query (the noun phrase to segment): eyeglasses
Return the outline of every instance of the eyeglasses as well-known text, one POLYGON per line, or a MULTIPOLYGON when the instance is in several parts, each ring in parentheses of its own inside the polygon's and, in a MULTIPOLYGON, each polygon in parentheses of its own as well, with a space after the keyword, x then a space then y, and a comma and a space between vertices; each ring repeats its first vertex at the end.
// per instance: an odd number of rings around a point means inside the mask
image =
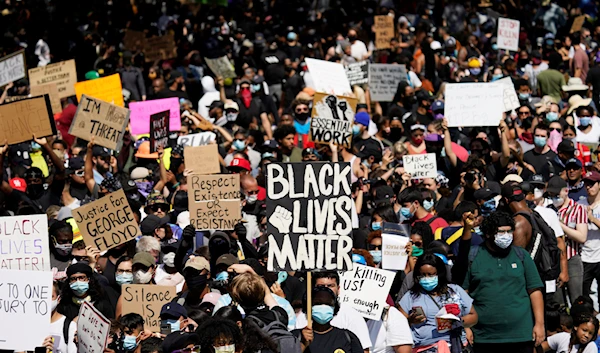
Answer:
POLYGON ((165 213, 169 211, 169 206, 165 204, 155 204, 150 207, 150 209, 154 212, 158 212, 158 210, 160 210, 165 213))
POLYGON ((560 128, 549 128, 550 131, 555 131, 562 132, 562 129, 560 128))
POLYGON ((418 247, 422 247, 423 245, 422 241, 414 241, 413 244, 414 245, 418 247))
POLYGON ((368 244, 368 246, 367 244, 368 250, 379 250, 381 249, 381 245, 368 244))
POLYGON ((186 348, 178 350, 173 351, 172 353, 200 353, 200 345, 196 345, 190 348, 186 348))
POLYGON ((531 113, 528 111, 520 111, 519 110, 518 115, 528 115, 531 113))
POLYGON ((73 276, 69 278, 69 283, 74 283, 79 281, 84 282, 89 282, 89 278, 85 275, 80 275, 82 276, 73 276))
POLYGON ((252 190, 250 191, 246 191, 246 194, 249 195, 258 195, 259 191, 260 190, 252 190))

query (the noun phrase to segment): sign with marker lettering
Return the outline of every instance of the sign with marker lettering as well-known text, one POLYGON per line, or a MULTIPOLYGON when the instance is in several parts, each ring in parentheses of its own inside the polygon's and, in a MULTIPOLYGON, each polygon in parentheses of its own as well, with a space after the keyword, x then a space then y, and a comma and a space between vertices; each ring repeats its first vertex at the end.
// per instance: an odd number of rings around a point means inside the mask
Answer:
POLYGON ((84 94, 91 97, 96 98, 121 107, 124 107, 124 102, 121 82, 119 74, 114 74, 112 75, 96 79, 75 83, 75 90, 78 101, 81 102, 81 96, 84 94))
POLYGON ((235 70, 233 66, 227 56, 224 56, 216 59, 204 58, 204 59, 211 70, 215 75, 220 76, 224 78, 236 78, 235 70))
POLYGON ((239 174, 197 175, 193 174, 188 177, 188 186, 191 194, 188 194, 190 219, 190 223, 194 226, 196 230, 232 230, 241 219, 240 188, 239 174))
POLYGON ((386 300, 395 276, 394 272, 376 268, 370 267, 355 263, 353 269, 349 271, 342 272, 340 276, 340 287, 341 289, 339 299, 340 304, 345 304, 349 305, 359 312, 364 318, 378 321, 381 320, 383 309, 386 305, 386 300))
POLYGON ((169 130, 176 131, 181 129, 180 108, 179 100, 176 96, 171 98, 168 98, 144 101, 142 102, 132 102, 128 105, 131 112, 130 118, 131 122, 130 128, 132 135, 146 134, 150 132, 150 115, 169 110, 170 112, 169 130))
POLYGON ((352 141, 352 129, 357 102, 357 99, 320 93, 315 93, 314 98, 314 103, 312 111, 311 128, 311 141, 327 144, 331 143, 351 149, 352 141))
POLYGON ((12 351, 34 351, 44 340, 49 335, 50 329, 52 290, 52 272, 48 271, 0 270, 0 349, 12 351))
POLYGON ((185 147, 184 150, 184 159, 186 168, 192 171, 192 174, 215 174, 221 171, 219 158, 218 147, 215 143, 203 146, 185 147))
POLYGON ((78 353, 102 353, 108 342, 108 337, 110 332, 111 324, 109 320, 93 306, 87 302, 83 302, 80 308, 78 317, 77 326, 78 349, 78 353))
POLYGON ((49 251, 48 222, 46 215, 29 215, 27 216, 22 216, 0 217, 0 269, 17 270, 42 271, 51 271, 49 251))
POLYGON ((516 109, 520 107, 520 103, 517 96, 511 77, 506 77, 496 81, 502 88, 503 93, 503 97, 504 111, 510 111, 516 109))
POLYGON ((136 221, 123 189, 117 191, 109 194, 95 201, 77 208, 72 211, 74 219, 83 237, 85 244, 97 247, 101 252, 110 249, 133 239, 139 235, 141 235, 136 221))
POLYGON ((344 68, 342 64, 328 61, 308 58, 305 61, 307 65, 314 84, 315 91, 329 94, 340 95, 342 96, 352 94, 352 90, 344 68))
POLYGON ((371 98, 373 101, 388 102, 392 101, 397 90, 398 84, 402 81, 408 81, 408 75, 405 65, 387 64, 369 64, 369 89, 371 93, 371 98))
POLYGON ((352 238, 352 203, 350 181, 352 170, 350 163, 333 163, 314 162, 310 163, 271 163, 266 165, 267 199, 266 203, 268 243, 269 243, 267 271, 330 270, 352 270, 351 250, 353 245, 352 238))
POLYGON ((497 45, 499 49, 505 49, 511 51, 518 51, 519 47, 519 43, 520 21, 500 17, 498 20, 497 45))
POLYGON ((203 132, 201 133, 184 135, 177 137, 177 144, 185 146, 203 146, 208 144, 216 139, 216 134, 213 132, 203 132))
POLYGON ((407 155, 403 156, 403 164, 405 172, 411 174, 412 179, 437 178, 437 164, 436 157, 435 153, 429 153, 427 154, 423 154, 407 155))
POLYGON ((4 57, 0 59, 0 86, 3 86, 11 82, 14 82, 26 76, 25 60, 24 53, 24 49, 19 51, 11 54, 4 57))
POLYGON ((50 136, 56 134, 56 128, 52 113, 49 95, 42 96, 24 99, 0 105, 0 141, 7 140, 9 145, 15 144, 31 140, 33 135, 40 137, 50 136))
POLYGON ((382 232, 382 259, 381 266, 383 269, 394 270, 404 270, 408 259, 408 255, 405 249, 406 244, 410 241, 410 230, 407 226, 400 224, 384 222, 382 232))
POLYGON ((162 36, 157 36, 143 39, 144 46, 145 62, 153 62, 159 60, 166 60, 172 58, 176 56, 176 46, 175 39, 173 34, 169 33, 162 36))
POLYGON ((158 147, 162 147, 164 148, 168 146, 169 132, 170 111, 166 110, 152 115, 150 117, 150 152, 152 153, 156 152, 158 147))
POLYGON ((374 25, 373 30, 375 34, 375 39, 376 49, 389 49, 391 46, 391 41, 394 37, 395 32, 394 27, 394 17, 386 15, 380 15, 378 16, 374 16, 374 25))
POLYGON ((59 94, 57 85, 54 83, 48 83, 50 84, 31 86, 30 89, 30 93, 32 97, 39 96, 43 96, 44 94, 48 94, 50 99, 52 109, 52 113, 55 114, 62 112, 62 107, 59 94))
POLYGON ((498 126, 505 110, 503 84, 493 83, 461 83, 447 84, 445 94, 445 107, 444 112, 445 116, 448 120, 448 127, 498 126))
POLYGON ((129 120, 130 113, 129 109, 120 107, 101 100, 93 98, 84 94, 81 98, 74 118, 70 127, 69 134, 76 136, 85 140, 89 140, 91 136, 95 137, 95 144, 114 150, 119 151, 122 145, 124 132, 129 120))
POLYGON ((350 85, 357 85, 364 84, 368 83, 369 67, 369 61, 363 61, 356 63, 352 63, 346 66, 345 69, 350 85))
POLYGON ((135 313, 141 315, 144 320, 145 328, 155 332, 160 332, 160 313, 163 305, 172 301, 177 295, 176 286, 170 286, 146 285, 136 284, 128 284, 122 286, 122 314, 135 313))
POLYGON ((54 63, 41 67, 32 68, 28 70, 30 84, 32 88, 35 86, 53 83, 57 84, 58 93, 60 98, 64 98, 76 95, 75 86, 77 82, 77 76, 75 60, 70 60, 54 63))

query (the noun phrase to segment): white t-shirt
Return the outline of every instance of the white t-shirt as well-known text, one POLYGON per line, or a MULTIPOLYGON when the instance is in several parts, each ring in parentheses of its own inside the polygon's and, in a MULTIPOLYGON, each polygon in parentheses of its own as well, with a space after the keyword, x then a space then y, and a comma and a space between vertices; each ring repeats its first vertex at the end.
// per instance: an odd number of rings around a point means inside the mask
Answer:
MULTIPOLYGON (((55 322, 51 323, 50 328, 49 335, 55 337, 54 349, 53 353, 77 353, 77 347, 74 341, 75 334, 77 329, 77 326, 75 322, 70 322, 68 331, 69 337, 67 338, 63 338, 63 332, 64 322, 67 318, 63 316, 63 317, 55 322)), ((38 343, 41 345, 42 341, 38 343)))
POLYGON ((584 143, 597 144, 600 138, 600 119, 597 117, 592 117, 591 122, 592 129, 588 133, 584 133, 580 130, 576 128, 576 138, 577 142, 584 143))
POLYGON ((369 331, 371 341, 373 344, 371 351, 373 353, 394 353, 393 346, 404 345, 413 345, 413 341, 411 331, 407 320, 398 309, 390 305, 386 318, 382 321, 368 320, 367 324, 369 331))
MULTIPOLYGON (((588 263, 596 263, 600 262, 600 230, 595 224, 588 220, 588 231, 587 238, 586 242, 582 245, 581 255, 582 261, 588 263)), ((597 205, 592 211, 595 217, 600 218, 600 205, 597 205)), ((579 203, 585 206, 589 206, 587 199, 582 199, 579 203)))
POLYGON ((539 213, 546 222, 554 231, 556 238, 564 236, 564 232, 560 224, 560 221, 557 214, 554 210, 544 207, 537 205, 534 210, 539 213))
MULTIPOLYGON (((579 344, 573 345, 570 352, 569 351, 569 345, 571 334, 564 332, 562 332, 548 337, 547 341, 550 348, 558 353, 572 353, 577 353, 579 349, 579 344)), ((598 353, 598 348, 594 342, 589 342, 585 348, 582 353, 598 353)))
POLYGON ((175 285, 176 287, 177 293, 182 292, 185 281, 184 277, 180 273, 176 272, 177 273, 171 274, 167 273, 164 268, 164 264, 160 264, 157 268, 156 273, 154 279, 158 286, 159 285, 170 286, 175 285))
MULTIPOLYGON (((367 325, 363 317, 352 307, 346 304, 340 304, 340 309, 331 322, 332 326, 342 329, 347 329, 356 335, 359 339, 364 350, 365 349, 370 349, 372 345, 367 325)), ((296 329, 303 329, 307 324, 306 313, 301 312, 296 315, 296 329)))

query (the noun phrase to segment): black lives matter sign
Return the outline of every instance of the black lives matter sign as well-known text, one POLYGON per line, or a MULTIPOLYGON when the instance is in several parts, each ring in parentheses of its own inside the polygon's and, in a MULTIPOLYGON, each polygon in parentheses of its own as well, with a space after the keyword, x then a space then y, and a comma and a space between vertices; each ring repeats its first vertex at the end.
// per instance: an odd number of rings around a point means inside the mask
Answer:
POLYGON ((313 163, 271 163, 266 165, 267 195, 267 230, 269 246, 267 267, 269 271, 289 270, 347 270, 352 268, 351 252, 353 243, 351 235, 352 229, 352 205, 350 176, 352 172, 350 163, 332 163, 317 162, 313 163))
POLYGON ((168 146, 169 140, 169 132, 170 110, 166 110, 152 115, 150 117, 150 152, 152 153, 156 152, 159 146, 164 148, 168 146))
POLYGON ((327 144, 331 143, 351 149, 352 139, 352 130, 357 102, 355 98, 338 96, 320 93, 315 93, 313 111, 312 109, 311 130, 311 141, 327 144))

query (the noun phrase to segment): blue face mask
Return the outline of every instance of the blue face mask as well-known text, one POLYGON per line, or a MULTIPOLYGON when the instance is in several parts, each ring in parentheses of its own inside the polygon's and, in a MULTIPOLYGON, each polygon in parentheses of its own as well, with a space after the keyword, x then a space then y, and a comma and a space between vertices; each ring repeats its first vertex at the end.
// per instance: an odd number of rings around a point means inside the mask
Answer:
POLYGON ((137 337, 135 336, 126 335, 123 341, 123 348, 127 351, 129 351, 135 349, 137 346, 137 337))
POLYGON ((430 211, 432 209, 434 205, 434 201, 432 200, 424 200, 423 205, 423 206, 426 211, 430 211))
POLYGON ((381 222, 373 222, 371 225, 372 230, 377 231, 375 230, 380 230, 381 228, 381 222))
POLYGON ((215 281, 227 281, 229 278, 229 274, 227 273, 229 272, 223 271, 219 273, 218 273, 215 279, 217 280, 215 281))
POLYGON ((558 113, 554 112, 549 112, 546 114, 546 118, 548 122, 553 122, 558 120, 559 118, 558 113))
POLYGON ((245 141, 236 139, 236 140, 233 141, 232 145, 235 150, 240 151, 244 150, 246 147, 245 141))
POLYGON ((496 204, 494 199, 490 199, 490 200, 483 202, 485 203, 481 206, 481 210, 483 214, 489 214, 495 211, 496 209, 496 204))
POLYGON ((430 292, 438 286, 438 275, 431 277, 423 277, 419 279, 419 283, 422 288, 426 291, 430 292))
POLYGON ((586 127, 590 125, 591 123, 591 117, 582 117, 578 120, 580 120, 580 125, 586 127))
POLYGON ((534 136, 534 145, 537 147, 542 148, 546 146, 547 138, 545 137, 534 136))
POLYGON ((530 94, 528 93, 519 93, 518 95, 520 100, 528 100, 530 98, 530 94))
POLYGON ((125 273, 121 274, 117 274, 115 277, 115 281, 120 285, 128 284, 132 284, 133 282, 133 274, 131 273, 125 273))
POLYGON ((493 75, 491 81, 493 82, 499 80, 503 78, 503 74, 495 74, 497 75, 493 75))
POLYGON ((360 132, 360 127, 357 125, 353 125, 352 130, 353 135, 358 135, 360 132))
POLYGON ((171 332, 181 331, 180 330, 180 321, 178 320, 169 319, 164 321, 169 324, 171 328, 171 332))
POLYGON ((401 215, 406 219, 409 219, 413 217, 413 213, 409 210, 411 209, 409 208, 402 207, 400 211, 401 215))
POLYGON ((334 307, 327 305, 314 305, 312 308, 312 318, 319 324, 325 324, 329 322, 333 319, 334 315, 334 307))
POLYGON ((71 289, 75 295, 80 297, 84 295, 89 289, 89 284, 88 282, 76 281, 76 282, 70 284, 71 289))
POLYGON ((479 225, 478 227, 474 227, 472 230, 472 232, 478 234, 482 234, 479 225))
POLYGON ((512 243, 513 239, 513 234, 512 232, 510 233, 499 233, 495 235, 494 242, 499 248, 504 249, 508 248, 512 243))
POLYGON ((373 261, 377 264, 381 263, 382 259, 382 254, 381 250, 370 250, 369 252, 373 258, 373 261))
POLYGON ((492 50, 496 51, 498 50, 498 46, 495 42, 493 45, 492 43, 492 47, 491 45, 492 50))

